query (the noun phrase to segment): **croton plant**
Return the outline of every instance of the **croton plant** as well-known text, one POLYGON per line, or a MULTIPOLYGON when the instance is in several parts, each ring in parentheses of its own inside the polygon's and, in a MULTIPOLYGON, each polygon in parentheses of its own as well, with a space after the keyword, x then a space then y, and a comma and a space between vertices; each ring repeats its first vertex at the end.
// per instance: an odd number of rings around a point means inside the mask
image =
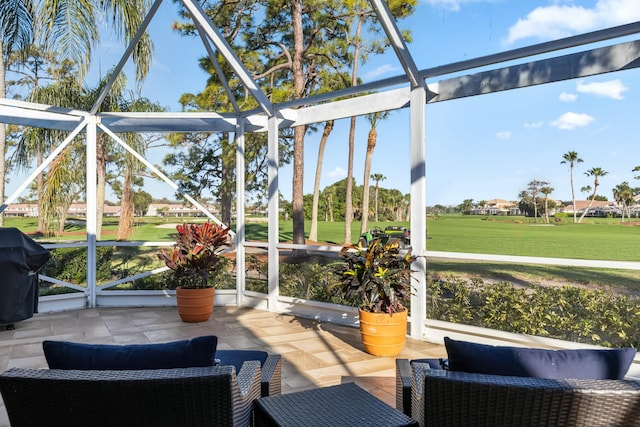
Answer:
POLYGON ((157 255, 173 272, 173 279, 176 280, 176 285, 185 288, 203 288, 216 286, 213 280, 220 265, 220 255, 225 248, 231 246, 229 232, 230 228, 208 222, 203 224, 190 224, 184 223, 176 226, 177 234, 175 235, 176 241, 170 250, 161 250, 157 255))

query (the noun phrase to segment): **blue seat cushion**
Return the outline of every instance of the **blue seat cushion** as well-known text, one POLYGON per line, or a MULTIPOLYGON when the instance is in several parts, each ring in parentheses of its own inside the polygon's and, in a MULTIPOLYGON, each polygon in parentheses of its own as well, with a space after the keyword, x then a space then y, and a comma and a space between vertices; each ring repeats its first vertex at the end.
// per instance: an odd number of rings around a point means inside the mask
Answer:
POLYGON ((268 353, 263 351, 243 350, 217 350, 215 358, 219 360, 220 365, 225 366, 231 365, 235 367, 237 373, 239 372, 242 366, 245 361, 255 360, 260 361, 262 367, 268 357, 268 353))
POLYGON ((459 371, 495 375, 544 378, 555 379, 621 379, 625 376, 636 354, 636 348, 555 350, 487 345, 455 340, 445 337, 444 341, 448 355, 449 367, 450 371, 459 371))
POLYGON ((43 351, 50 369, 108 370, 129 370, 162 369, 213 366, 217 343, 217 336, 205 336, 186 340, 153 344, 115 345, 75 343, 73 342, 48 340, 43 342, 43 351))

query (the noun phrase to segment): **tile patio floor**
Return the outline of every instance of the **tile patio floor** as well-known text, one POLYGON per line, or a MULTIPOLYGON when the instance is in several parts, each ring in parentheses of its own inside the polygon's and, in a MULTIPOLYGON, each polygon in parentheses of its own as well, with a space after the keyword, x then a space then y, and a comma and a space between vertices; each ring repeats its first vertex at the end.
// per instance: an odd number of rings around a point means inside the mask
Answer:
MULTIPOLYGON (((119 344, 164 342, 211 334, 219 337, 218 349, 259 349, 282 355, 282 388, 284 393, 353 381, 390 405, 395 406, 395 358, 378 358, 363 352, 358 329, 248 308, 216 307, 212 318, 205 323, 189 324, 180 321, 175 307, 160 308, 100 308, 48 314, 36 314, 33 318, 17 323, 15 330, 0 329, 0 372, 12 367, 33 368, 45 368, 46 364, 40 343, 45 339, 65 340, 92 343, 114 343, 119 344)), ((409 339, 399 357, 407 358, 428 357, 444 357, 446 353, 444 346, 409 339)), ((4 406, 0 400, 0 427, 9 426, 4 406)))

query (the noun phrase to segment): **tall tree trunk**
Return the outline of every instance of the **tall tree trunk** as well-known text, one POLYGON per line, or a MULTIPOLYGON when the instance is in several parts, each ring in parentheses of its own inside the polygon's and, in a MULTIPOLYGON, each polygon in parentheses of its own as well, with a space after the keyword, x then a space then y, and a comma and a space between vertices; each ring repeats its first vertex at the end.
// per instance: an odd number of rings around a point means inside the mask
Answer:
POLYGON ((573 167, 573 162, 571 162, 570 167, 570 176, 571 190, 573 206, 573 222, 577 224, 577 216, 575 198, 574 188, 573 167))
POLYGON ((334 121, 330 120, 325 123, 323 134, 320 141, 318 152, 318 156, 315 176, 312 209, 312 214, 311 225, 309 235, 309 239, 312 241, 318 241, 317 231, 318 221, 318 212, 319 196, 320 184, 322 169, 324 152, 328 138, 333 129, 334 121))
POLYGON ((132 173, 131 169, 129 167, 125 167, 124 176, 123 189, 121 197, 121 206, 119 224, 117 234, 117 241, 126 241, 131 234, 133 227, 133 218, 134 214, 133 209, 134 204, 133 202, 132 173))
MULTIPOLYGON (((304 156, 304 138, 306 131, 306 127, 302 126, 294 127, 294 134, 292 200, 293 244, 305 244, 304 223, 303 188, 304 156)), ((292 61, 292 71, 295 94, 295 99, 299 99, 303 97, 304 93, 304 85, 303 60, 304 46, 302 18, 302 0, 292 0, 291 5, 291 13, 293 29, 294 45, 294 49, 292 61)), ((293 255, 303 255, 307 252, 303 250, 294 250, 293 255)))
MULTIPOLYGON (((100 241, 102 228, 104 211, 105 194, 106 186, 106 171, 107 157, 105 143, 106 134, 98 135, 96 147, 97 155, 97 173, 96 196, 96 240, 100 241)), ((88 215, 93 213, 87 212, 88 215)))
POLYGON ((354 141, 355 137, 356 116, 351 117, 351 122, 349 134, 349 146, 347 176, 346 180, 345 209, 345 235, 344 244, 347 245, 351 244, 351 227, 353 216, 353 206, 352 202, 353 184, 353 163, 355 147, 354 141))
POLYGON ((372 124, 368 135, 364 169, 363 184, 362 214, 361 227, 361 233, 367 232, 368 227, 369 206, 370 184, 369 186, 372 157, 376 145, 377 135, 376 126, 372 124))
MULTIPOLYGON (((38 175, 36 182, 37 190, 37 194, 38 212, 42 212, 43 198, 44 178, 43 172, 38 175)), ((38 217, 38 227, 37 232, 44 236, 46 232, 46 227, 45 220, 44 216, 39 214, 38 217)), ((42 150, 38 147, 37 156, 37 166, 39 167, 43 162, 43 155, 42 150)))
POLYGON ((231 222, 233 193, 235 182, 233 173, 235 169, 235 144, 229 142, 229 133, 223 133, 222 150, 222 163, 220 196, 221 214, 221 220, 225 225, 230 226, 231 222))
POLYGON ((293 181, 292 215, 293 231, 293 244, 305 244, 304 225, 303 187, 303 174, 304 162, 303 149, 305 128, 301 126, 294 128, 293 181))
POLYGON ((547 224, 549 223, 548 206, 548 197, 545 197, 545 201, 544 199, 545 205, 545 223, 547 224))
MULTIPOLYGON (((595 198, 597 194, 598 182, 596 178, 594 185, 594 190, 588 206, 581 215, 579 219, 578 218, 578 223, 581 223, 584 218, 591 208, 594 202, 595 198)), ((575 210, 575 206, 574 204, 574 208, 575 210)))
POLYGON ((378 222, 379 222, 379 181, 376 181, 375 190, 375 221, 378 222))
MULTIPOLYGON (((0 123, 0 205, 4 204, 6 198, 5 195, 6 167, 6 126, 4 123, 0 123)), ((0 36, 0 98, 6 98, 5 64, 4 61, 4 47, 0 36)), ((0 227, 4 226, 4 212, 0 212, 0 227)))
MULTIPOLYGON (((346 245, 351 244, 351 225, 353 217, 352 192, 353 190, 353 164, 355 145, 354 141, 355 137, 356 118, 354 115, 350 120, 348 165, 346 186, 345 209, 345 237, 344 242, 346 245)), ((353 59, 353 68, 351 78, 351 85, 356 87, 359 59, 359 40, 363 23, 361 16, 357 24, 354 40, 356 40, 353 59)))

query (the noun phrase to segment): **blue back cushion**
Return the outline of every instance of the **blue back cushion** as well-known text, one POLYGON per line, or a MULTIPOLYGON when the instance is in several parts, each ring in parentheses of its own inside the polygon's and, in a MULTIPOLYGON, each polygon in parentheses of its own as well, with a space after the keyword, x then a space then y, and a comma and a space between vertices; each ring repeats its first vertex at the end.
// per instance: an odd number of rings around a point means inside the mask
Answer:
POLYGON ((448 355, 449 367, 450 371, 459 371, 495 375, 560 379, 622 379, 626 374, 636 354, 636 348, 559 350, 553 350, 486 345, 462 341, 458 341, 445 337, 444 341, 448 355))
POLYGON ((267 359, 268 353, 263 351, 247 350, 218 350, 215 357, 220 360, 220 365, 223 366, 231 365, 235 367, 236 372, 240 372, 242 365, 245 361, 254 360, 260 361, 261 367, 267 359))
POLYGON ((155 344, 113 345, 75 343, 63 341, 43 341, 43 348, 44 354, 50 369, 108 370, 128 370, 161 369, 212 366, 217 345, 217 336, 204 336, 186 340, 155 344))

